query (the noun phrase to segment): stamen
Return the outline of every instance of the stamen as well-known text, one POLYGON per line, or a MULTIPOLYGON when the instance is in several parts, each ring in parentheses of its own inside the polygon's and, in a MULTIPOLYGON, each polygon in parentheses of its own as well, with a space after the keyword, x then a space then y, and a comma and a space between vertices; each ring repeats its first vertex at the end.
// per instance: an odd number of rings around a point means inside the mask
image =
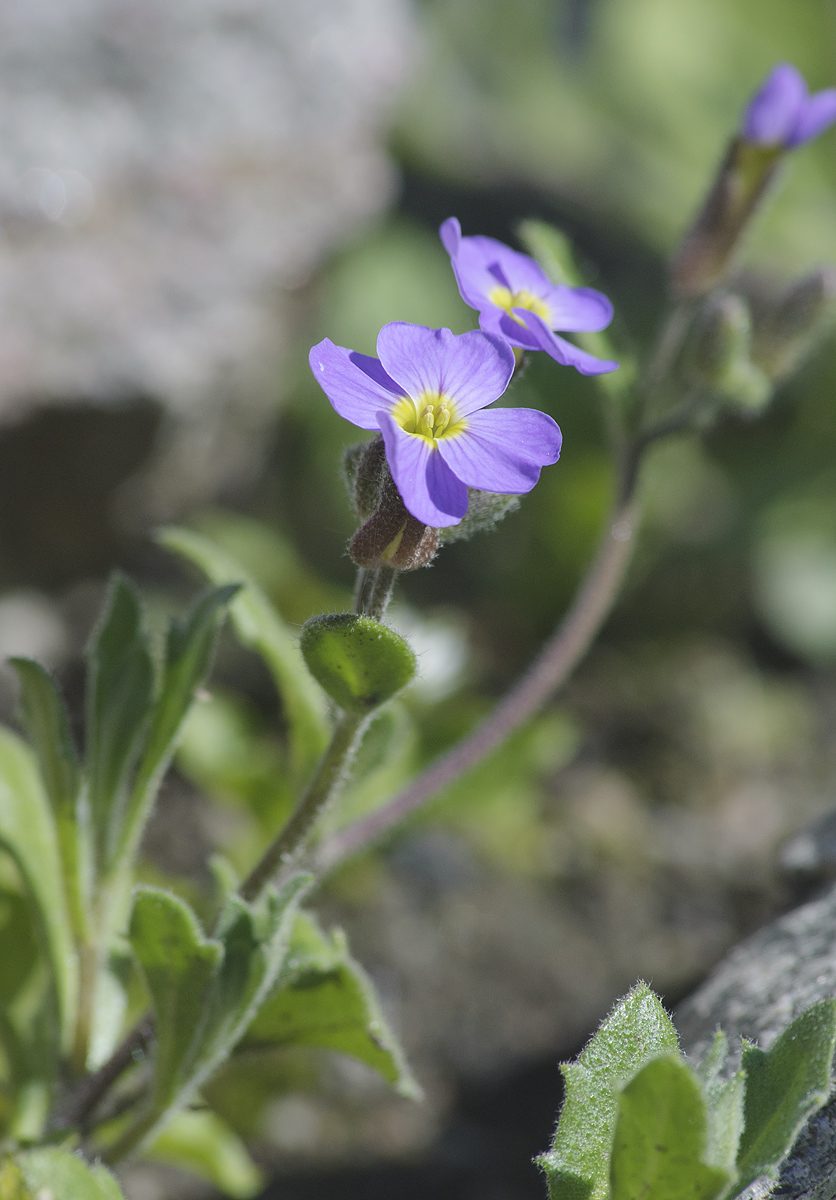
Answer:
POLYGON ((434 426, 434 405, 427 405, 423 411, 420 418, 420 428, 422 433, 426 436, 432 437, 434 426))
POLYGON ((442 401, 435 416, 434 436, 439 438, 449 424, 451 417, 446 401, 442 401))

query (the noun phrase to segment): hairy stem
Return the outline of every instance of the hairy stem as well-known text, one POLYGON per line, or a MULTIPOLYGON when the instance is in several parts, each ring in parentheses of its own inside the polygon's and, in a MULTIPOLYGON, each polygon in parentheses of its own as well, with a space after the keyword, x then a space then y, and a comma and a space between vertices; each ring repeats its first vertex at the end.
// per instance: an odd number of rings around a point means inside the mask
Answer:
POLYGON ((635 540, 638 512, 635 495, 638 472, 638 455, 631 451, 622 457, 618 496, 592 564, 577 593, 572 606, 533 664, 481 725, 473 733, 440 758, 389 803, 322 842, 314 857, 314 869, 317 873, 329 871, 340 862, 378 839, 395 825, 481 761, 536 712, 564 682, 585 653, 607 617, 624 580, 635 540))
POLYGON ((133 1028, 110 1058, 98 1071, 84 1079, 71 1093, 65 1104, 57 1112, 53 1122, 54 1128, 78 1128, 86 1133, 90 1118, 99 1103, 128 1067, 132 1065, 146 1050, 153 1036, 153 1019, 147 1015, 133 1028))
POLYGON ((355 590, 354 610, 356 614, 369 616, 377 620, 382 620, 391 599, 398 572, 387 564, 373 569, 359 568, 355 590))
POLYGON ((309 786, 291 817, 239 889, 242 897, 249 902, 254 901, 282 867, 288 863, 302 848, 317 818, 339 791, 358 745, 368 719, 365 715, 343 712, 337 721, 331 741, 309 786))

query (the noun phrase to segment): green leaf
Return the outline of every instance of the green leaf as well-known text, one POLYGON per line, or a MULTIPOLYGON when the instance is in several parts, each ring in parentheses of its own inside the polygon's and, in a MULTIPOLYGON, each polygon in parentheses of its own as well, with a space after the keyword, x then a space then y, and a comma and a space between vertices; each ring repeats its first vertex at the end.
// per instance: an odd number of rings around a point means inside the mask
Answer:
POLYGON ((222 612, 240 588, 236 583, 208 590, 198 598, 184 618, 172 622, 168 634, 161 690, 154 708, 147 740, 131 795, 119 855, 127 863, 132 859, 163 777, 173 754, 187 715, 194 702, 196 689, 203 683, 210 666, 222 612))
POLYGON ((155 1081, 155 1110, 162 1111, 183 1084, 184 1065, 195 1056, 203 1036, 208 1013, 208 996, 224 951, 221 943, 205 937, 192 910, 184 901, 161 889, 145 887, 137 889, 130 925, 130 940, 147 982, 156 1018, 155 1081))
POLYGON ((37 941, 30 907, 26 899, 16 892, 0 891, 0 981, 0 1008, 6 1008, 28 979, 38 959, 37 941))
POLYGON ((369 617, 344 613, 314 617, 303 625, 300 645, 308 669, 326 693, 344 710, 362 714, 370 712, 397 694, 413 679, 416 671, 416 658, 408 643, 390 628, 369 617))
POLYGON ((566 1093, 551 1149, 538 1160, 546 1175, 552 1200, 607 1200, 610 1186, 610 1158, 618 1108, 618 1095, 623 1086, 650 1060, 678 1049, 677 1034, 659 999, 641 982, 617 1004, 576 1061, 563 1065, 566 1093))
POLYGON ((695 1072, 702 1085, 708 1114, 708 1136, 705 1161, 728 1171, 731 1175, 735 1175, 738 1148, 743 1126, 745 1081, 744 1071, 740 1070, 730 1079, 724 1080, 721 1073, 727 1054, 727 1038, 721 1030, 716 1030, 712 1045, 695 1072))
POLYGON ((765 1052, 750 1043, 744 1043, 742 1064, 745 1075, 745 1118, 738 1155, 741 1189, 760 1175, 776 1176, 781 1162, 791 1148, 799 1132, 811 1115, 827 1101, 831 1088, 831 1075, 836 1044, 836 1000, 826 1000, 813 1005, 797 1017, 777 1040, 770 1050, 765 1052))
POLYGON ((158 1132, 173 1112, 187 1104, 201 1085, 236 1046, 276 980, 286 955, 294 907, 312 880, 300 875, 291 880, 280 894, 269 889, 258 905, 247 905, 235 895, 229 899, 216 938, 205 938, 194 914, 185 902, 157 888, 138 888, 129 934, 151 994, 157 1029, 157 1044, 154 1060, 155 1081, 152 1104, 120 1141, 119 1154, 132 1150, 158 1132))
POLYGON ((325 704, 306 669, 295 637, 284 623, 263 592, 236 560, 205 537, 185 529, 169 528, 157 536, 162 545, 192 562, 215 584, 238 582, 247 585, 231 604, 230 614, 239 639, 262 656, 272 674, 286 711, 292 760, 298 779, 306 779, 315 767, 327 743, 330 732, 325 704))
POLYGON ((243 1142, 233 1130, 212 1111, 181 1111, 171 1119, 146 1152, 146 1157, 183 1169, 206 1180, 236 1200, 247 1200, 260 1191, 264 1183, 262 1175, 251 1159, 243 1142))
POLYGON ((68 1049, 74 1021, 77 979, 77 961, 67 910, 55 820, 34 756, 27 745, 9 730, 0 727, 0 845, 8 851, 17 863, 36 908, 54 983, 58 1008, 58 1026, 62 1045, 68 1049))
POLYGON ((27 1186, 34 1194, 35 1200, 52 1196, 56 1200, 124 1200, 123 1194, 114 1176, 102 1165, 89 1166, 80 1156, 56 1147, 44 1147, 23 1152, 17 1155, 17 1161, 27 1186))
POLYGON ((53 679, 39 663, 25 658, 11 658, 10 662, 17 672, 21 687, 21 705, 24 724, 39 764, 43 781, 55 816, 60 851, 73 926, 77 936, 82 937, 86 924, 86 899, 89 892, 90 850, 86 817, 80 806, 81 776, 77 752, 71 736, 67 711, 53 679))
POLYGON ((706 1163, 707 1115, 701 1087, 695 1075, 680 1057, 671 1055, 652 1060, 626 1085, 619 1098, 611 1165, 611 1200, 713 1200, 732 1178, 730 1172, 706 1163))
POLYGON ((89 801, 99 874, 109 866, 121 829, 127 797, 129 777, 139 755, 147 727, 153 701, 154 671, 147 638, 142 628, 142 612, 139 596, 132 584, 123 576, 116 574, 112 579, 104 612, 88 648, 86 756, 89 801))
POLYGON ((415 1098, 422 1094, 407 1065, 402 1049, 384 1019, 372 983, 359 965, 350 955, 343 935, 338 930, 327 937, 309 914, 301 913, 296 916, 286 967, 279 982, 251 1024, 241 1046, 242 1050, 279 1046, 310 1046, 341 1052, 364 1062, 378 1072, 403 1095, 415 1098))

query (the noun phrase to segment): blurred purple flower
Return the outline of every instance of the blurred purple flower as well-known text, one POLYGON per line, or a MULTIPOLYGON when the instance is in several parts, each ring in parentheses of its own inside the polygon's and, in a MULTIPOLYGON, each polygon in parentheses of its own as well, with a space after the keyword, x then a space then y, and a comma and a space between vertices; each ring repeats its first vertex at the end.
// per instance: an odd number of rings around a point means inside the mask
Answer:
POLYGON ((537 483, 542 466, 558 461, 563 436, 552 418, 538 410, 502 408, 481 412, 505 391, 515 368, 514 354, 505 339, 477 330, 460 335, 395 321, 383 327, 377 339, 378 359, 337 346, 327 338, 312 348, 309 358, 312 372, 337 412, 356 426, 382 432, 389 469, 407 510, 420 522, 438 528, 458 524, 468 508, 468 487, 505 494, 526 493, 537 483))
POLYGON ((543 350, 561 364, 573 366, 583 375, 596 375, 616 370, 618 362, 598 359, 555 334, 557 329, 569 332, 602 330, 610 323, 613 314, 612 305, 602 293, 588 288, 577 288, 552 283, 534 260, 494 239, 482 236, 462 237, 459 220, 451 217, 440 226, 441 240, 450 257, 461 296, 469 306, 479 311, 479 322, 482 329, 501 336, 513 346, 531 350, 543 350))
POLYGON ((836 120, 836 89, 830 88, 811 95, 802 74, 790 63, 781 63, 774 68, 749 103, 743 118, 743 136, 747 141, 766 146, 796 147, 817 136, 836 120))

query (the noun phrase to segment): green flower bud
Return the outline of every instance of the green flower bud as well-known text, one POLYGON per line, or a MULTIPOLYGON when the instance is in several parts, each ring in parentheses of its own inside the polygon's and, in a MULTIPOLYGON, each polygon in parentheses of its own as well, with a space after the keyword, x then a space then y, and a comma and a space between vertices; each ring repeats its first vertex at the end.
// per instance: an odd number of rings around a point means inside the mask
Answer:
POLYGON ((768 404, 772 391, 771 382, 761 369, 751 361, 752 321, 748 303, 739 295, 716 293, 705 302, 695 318, 684 347, 680 368, 688 385, 704 392, 702 404, 697 413, 697 424, 711 425, 722 409, 753 415, 760 413, 768 404))
POLYGON ((836 271, 826 268, 817 271, 799 280, 773 302, 765 304, 755 323, 753 346, 753 359, 773 380, 778 381, 790 375, 814 348, 817 342, 832 328, 836 314, 836 271))
POLYGON ((353 445, 344 452, 342 466, 343 476, 348 492, 359 518, 366 521, 378 507, 382 484, 389 474, 385 456, 385 449, 382 436, 378 435, 368 441, 353 445))
MULTIPOLYGON (((356 565, 370 570, 386 565, 399 570, 413 570, 428 565, 435 556, 439 544, 438 531, 421 523, 408 512, 389 472, 385 457, 382 438, 378 438, 359 448, 363 453, 355 456, 353 483, 356 509, 365 522, 349 542, 349 554, 356 565), (373 495, 374 505, 370 512, 365 509, 373 495)), ((344 466, 347 478, 349 469, 344 466)))
POLYGON ((323 689, 342 710, 363 714, 367 713, 389 700, 412 680, 416 671, 416 657, 408 643, 391 629, 369 617, 345 613, 315 617, 306 622, 302 629, 300 646, 308 669, 323 689))

